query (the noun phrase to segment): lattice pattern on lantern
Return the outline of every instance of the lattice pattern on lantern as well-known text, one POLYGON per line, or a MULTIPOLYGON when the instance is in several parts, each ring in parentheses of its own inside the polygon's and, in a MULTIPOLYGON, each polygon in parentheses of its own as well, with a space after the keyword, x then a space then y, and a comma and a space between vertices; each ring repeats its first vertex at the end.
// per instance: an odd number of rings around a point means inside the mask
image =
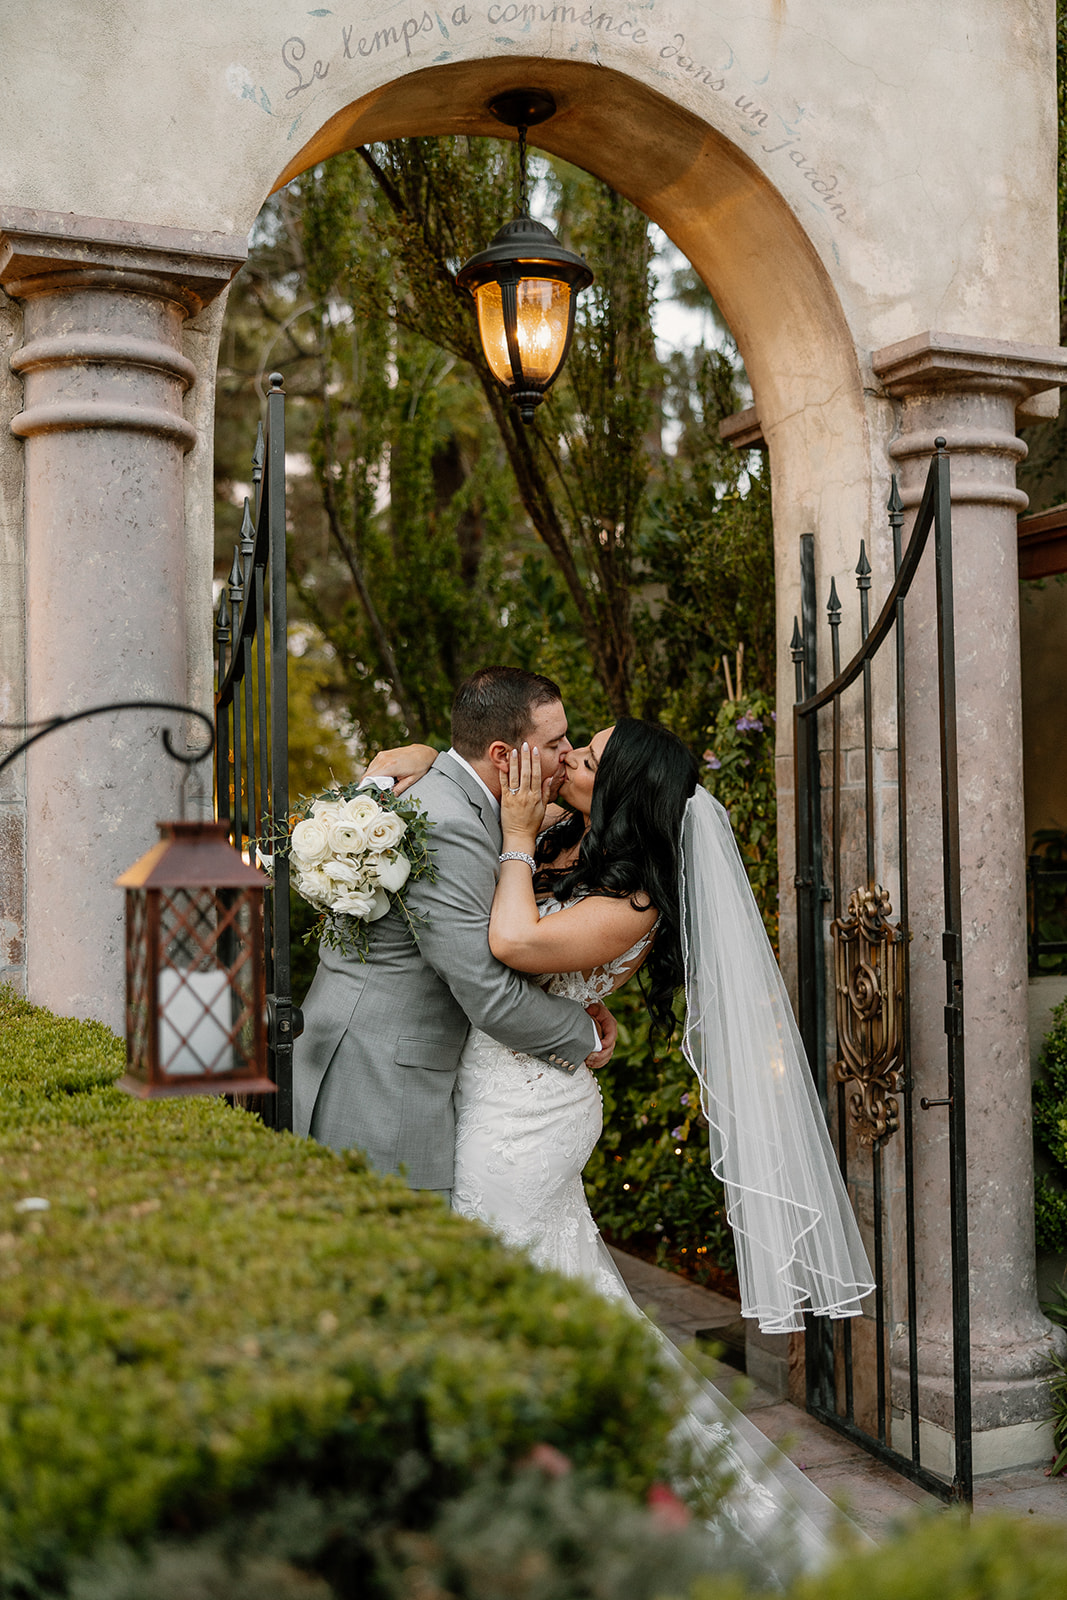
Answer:
POLYGON ((164 824, 164 841, 119 880, 127 887, 127 1013, 128 1071, 122 1085, 138 1095, 152 1096, 204 1092, 266 1092, 274 1087, 263 1074, 265 993, 263 945, 263 877, 224 841, 224 824, 164 824))
MULTIPOLYGON (((160 897, 160 936, 163 943, 163 957, 158 975, 160 1030, 159 1042, 160 1070, 167 1075, 230 1072, 250 1061, 253 998, 249 967, 252 951, 250 908, 246 893, 227 906, 207 888, 192 892, 180 889, 160 897)), ((225 899, 233 900, 232 890, 225 899)))

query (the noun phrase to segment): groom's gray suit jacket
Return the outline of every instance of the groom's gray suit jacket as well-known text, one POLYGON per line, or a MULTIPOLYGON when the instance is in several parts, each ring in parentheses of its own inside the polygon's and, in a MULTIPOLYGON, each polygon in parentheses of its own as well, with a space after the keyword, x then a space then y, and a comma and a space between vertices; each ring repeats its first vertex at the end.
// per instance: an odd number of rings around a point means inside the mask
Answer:
POLYGON ((459 1057, 471 1023, 512 1049, 531 1054, 564 1071, 573 1071, 593 1049, 594 1029, 578 1003, 548 994, 494 959, 486 937, 501 847, 500 821, 473 776, 445 754, 412 790, 433 822, 429 838, 437 880, 412 883, 406 897, 409 909, 425 918, 416 944, 395 909, 371 927, 369 955, 365 963, 322 945, 317 973, 303 1008, 305 1025, 294 1051, 294 1130, 338 1149, 361 1148, 379 1171, 404 1170, 413 1187, 446 1190, 452 1187, 454 1130, 452 1097, 459 1057))

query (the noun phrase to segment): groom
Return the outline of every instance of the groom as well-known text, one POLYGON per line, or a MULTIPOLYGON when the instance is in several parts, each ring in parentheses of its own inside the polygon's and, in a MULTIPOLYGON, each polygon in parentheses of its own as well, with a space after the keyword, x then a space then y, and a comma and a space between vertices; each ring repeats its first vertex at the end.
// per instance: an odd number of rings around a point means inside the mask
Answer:
POLYGON ((452 707, 452 747, 412 789, 433 823, 429 839, 436 879, 412 882, 406 894, 408 908, 422 918, 417 945, 395 909, 373 925, 365 963, 322 945, 317 973, 303 1008, 305 1029, 294 1050, 294 1130, 338 1149, 359 1147, 378 1171, 403 1171, 412 1187, 447 1193, 452 1187, 454 1131, 452 1096, 460 1054, 471 1024, 517 1052, 534 1055, 562 1072, 572 1072, 585 1059, 593 1067, 604 1065, 614 1045, 616 1026, 607 1009, 552 996, 495 960, 488 947, 488 925, 502 844, 498 805, 510 753, 525 741, 540 748, 543 770, 550 773, 570 749, 559 688, 545 677, 509 668, 486 668, 462 683, 452 707))

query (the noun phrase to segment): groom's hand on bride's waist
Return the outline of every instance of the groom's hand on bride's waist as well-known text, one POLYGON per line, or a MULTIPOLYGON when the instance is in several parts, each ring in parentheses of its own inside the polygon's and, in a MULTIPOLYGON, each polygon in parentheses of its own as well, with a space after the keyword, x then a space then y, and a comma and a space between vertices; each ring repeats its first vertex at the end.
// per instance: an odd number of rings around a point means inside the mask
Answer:
POLYGON ((600 1049, 595 1051, 586 1058, 586 1066, 594 1071, 606 1065, 613 1053, 617 1037, 618 1028, 615 1019, 602 1002, 597 1001, 592 1003, 585 1008, 592 1019, 600 1039, 600 1049))

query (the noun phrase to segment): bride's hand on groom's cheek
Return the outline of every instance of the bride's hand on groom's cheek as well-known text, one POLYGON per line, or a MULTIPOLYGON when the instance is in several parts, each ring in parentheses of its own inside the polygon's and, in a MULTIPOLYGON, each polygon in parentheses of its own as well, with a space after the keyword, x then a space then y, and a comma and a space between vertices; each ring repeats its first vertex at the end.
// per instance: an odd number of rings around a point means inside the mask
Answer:
POLYGON ((618 1032, 616 1020, 604 1004, 598 1001, 592 1003, 585 1008, 592 1019, 600 1035, 601 1041, 601 1049, 586 1058, 586 1066, 595 1071, 607 1064, 613 1054, 618 1032))
POLYGON ((528 845, 534 841, 542 825, 547 803, 548 784, 542 781, 540 755, 538 748, 524 744, 521 751, 512 749, 501 799, 501 821, 506 843, 511 847, 528 845))

